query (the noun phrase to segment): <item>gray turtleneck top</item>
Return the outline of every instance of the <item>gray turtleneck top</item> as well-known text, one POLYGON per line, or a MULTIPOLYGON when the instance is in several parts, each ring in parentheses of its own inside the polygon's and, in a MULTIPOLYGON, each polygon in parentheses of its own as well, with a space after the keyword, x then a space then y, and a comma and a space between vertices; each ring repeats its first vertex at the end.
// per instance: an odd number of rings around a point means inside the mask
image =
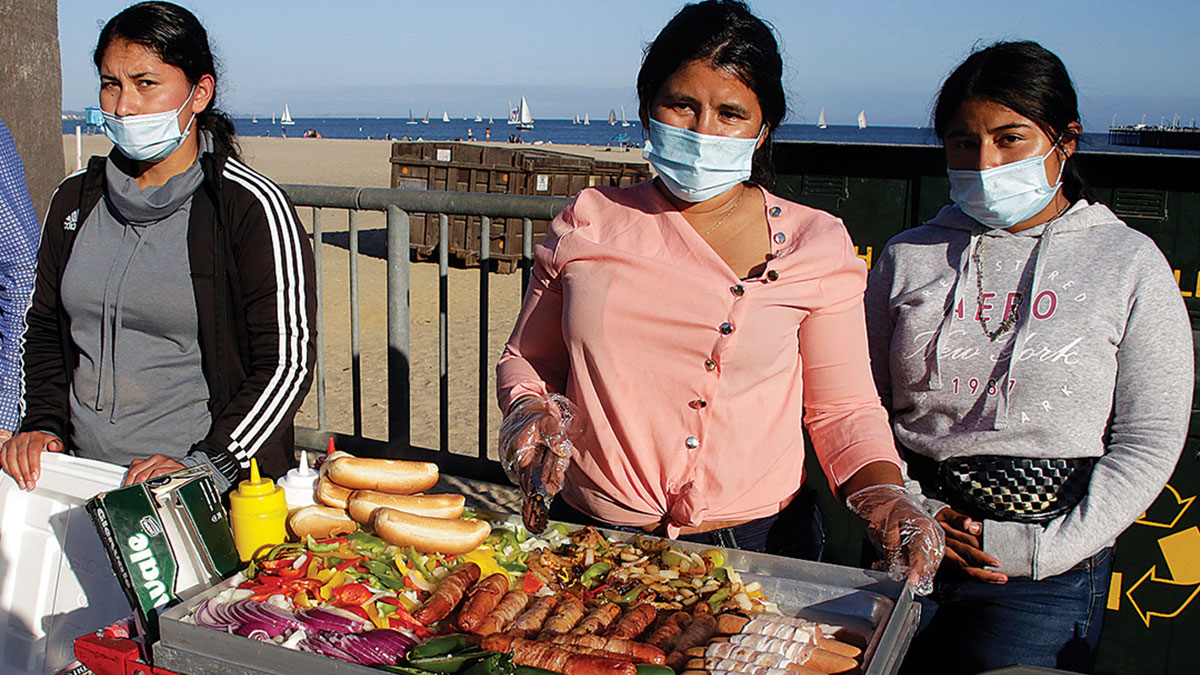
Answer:
POLYGON ((185 457, 193 444, 206 436, 212 420, 207 405, 209 393, 202 369, 197 316, 190 271, 187 235, 192 195, 203 179, 199 161, 161 186, 138 189, 127 160, 114 152, 107 163, 105 197, 83 222, 62 279, 62 299, 70 319, 71 335, 79 351, 79 363, 73 374, 70 403, 74 447, 80 455, 122 465, 158 453, 191 465, 204 464, 201 454, 185 457))

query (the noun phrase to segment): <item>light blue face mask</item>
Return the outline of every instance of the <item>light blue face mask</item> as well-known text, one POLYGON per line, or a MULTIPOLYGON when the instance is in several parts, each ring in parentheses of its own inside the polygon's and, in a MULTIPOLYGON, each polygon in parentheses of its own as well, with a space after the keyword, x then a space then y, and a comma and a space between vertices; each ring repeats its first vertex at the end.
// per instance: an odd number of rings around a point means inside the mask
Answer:
POLYGON ((105 134, 129 160, 156 162, 167 157, 178 148, 189 133, 195 118, 194 113, 183 131, 179 129, 177 119, 179 114, 192 100, 195 90, 194 86, 187 99, 177 110, 137 115, 119 116, 103 111, 105 134))
POLYGON ((650 119, 648 127, 648 139, 645 143, 643 155, 655 169, 663 183, 674 196, 686 202, 701 202, 721 194, 750 177, 753 156, 765 128, 754 138, 740 138, 708 135, 669 125, 650 119))
POLYGON ((1048 183, 1045 168, 1045 160, 1059 148, 1057 143, 1045 155, 1026 159, 983 170, 947 170, 951 186, 950 198, 966 214, 982 224, 993 229, 1006 229, 1031 218, 1046 208, 1062 185, 1061 178, 1065 160, 1060 166, 1058 178, 1053 186, 1048 183))

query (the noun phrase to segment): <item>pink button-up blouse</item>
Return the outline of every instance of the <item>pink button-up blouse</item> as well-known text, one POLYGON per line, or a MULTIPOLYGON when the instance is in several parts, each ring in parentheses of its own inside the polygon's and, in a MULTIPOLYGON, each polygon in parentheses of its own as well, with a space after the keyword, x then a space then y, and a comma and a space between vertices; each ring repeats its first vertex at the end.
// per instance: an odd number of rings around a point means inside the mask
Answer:
POLYGON ((704 522, 761 518, 779 512, 798 492, 805 472, 801 416, 833 489, 869 462, 884 461, 899 464, 886 414, 880 404, 870 375, 863 309, 866 267, 855 255, 843 223, 829 214, 764 193, 772 255, 762 275, 741 280, 650 181, 626 188, 587 188, 552 222, 544 242, 536 247, 534 275, 511 337, 498 364, 498 398, 503 410, 522 395, 562 393, 579 408, 585 430, 561 496, 572 506, 603 521, 620 525, 645 526, 666 520, 668 537, 704 522))

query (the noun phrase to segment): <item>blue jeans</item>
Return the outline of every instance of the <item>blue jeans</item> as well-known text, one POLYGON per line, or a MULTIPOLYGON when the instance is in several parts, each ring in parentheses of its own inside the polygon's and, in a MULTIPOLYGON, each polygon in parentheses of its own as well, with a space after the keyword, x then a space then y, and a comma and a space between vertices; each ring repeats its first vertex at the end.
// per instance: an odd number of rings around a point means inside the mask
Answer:
POLYGON ((1112 563, 1111 549, 1104 549, 1065 573, 1039 581, 1026 578, 1013 578, 1004 584, 992 584, 965 578, 949 569, 940 574, 930 599, 922 599, 922 622, 900 673, 973 673, 1021 664, 1089 673, 1094 666, 1112 563))

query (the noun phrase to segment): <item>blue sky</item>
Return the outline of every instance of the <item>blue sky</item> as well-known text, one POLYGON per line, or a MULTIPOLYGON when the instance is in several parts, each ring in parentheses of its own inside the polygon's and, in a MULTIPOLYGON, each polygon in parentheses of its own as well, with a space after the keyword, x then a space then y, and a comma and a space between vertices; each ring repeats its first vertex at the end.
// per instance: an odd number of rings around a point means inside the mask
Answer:
MULTIPOLYGON (((406 116, 411 107, 419 117, 429 108, 434 114, 504 116, 507 104, 525 94, 537 118, 564 118, 584 113, 602 118, 613 105, 637 108, 633 86, 644 46, 684 3, 674 0, 611 0, 606 2, 467 0, 356 0, 338 3, 303 0, 284 2, 206 0, 182 2, 205 23, 223 66, 221 81, 223 107, 236 114, 268 115, 288 103, 295 118, 335 115, 406 116)), ((1109 1, 1006 0, 999 2, 749 0, 756 13, 776 26, 783 51, 791 122, 813 122, 823 106, 831 124, 851 124, 859 108, 876 124, 912 126, 928 121, 931 101, 943 77, 977 45, 1000 39, 1029 38, 1040 42, 1065 60, 1079 91, 1085 126, 1097 131, 1107 128, 1115 113, 1119 122, 1156 121, 1178 114, 1187 122, 1200 116, 1200 3, 1195 0, 1151 0, 1139 4, 1109 1)), ((97 81, 90 55, 102 23, 129 3, 104 0, 59 0, 64 109, 80 109, 95 102, 97 81)))

